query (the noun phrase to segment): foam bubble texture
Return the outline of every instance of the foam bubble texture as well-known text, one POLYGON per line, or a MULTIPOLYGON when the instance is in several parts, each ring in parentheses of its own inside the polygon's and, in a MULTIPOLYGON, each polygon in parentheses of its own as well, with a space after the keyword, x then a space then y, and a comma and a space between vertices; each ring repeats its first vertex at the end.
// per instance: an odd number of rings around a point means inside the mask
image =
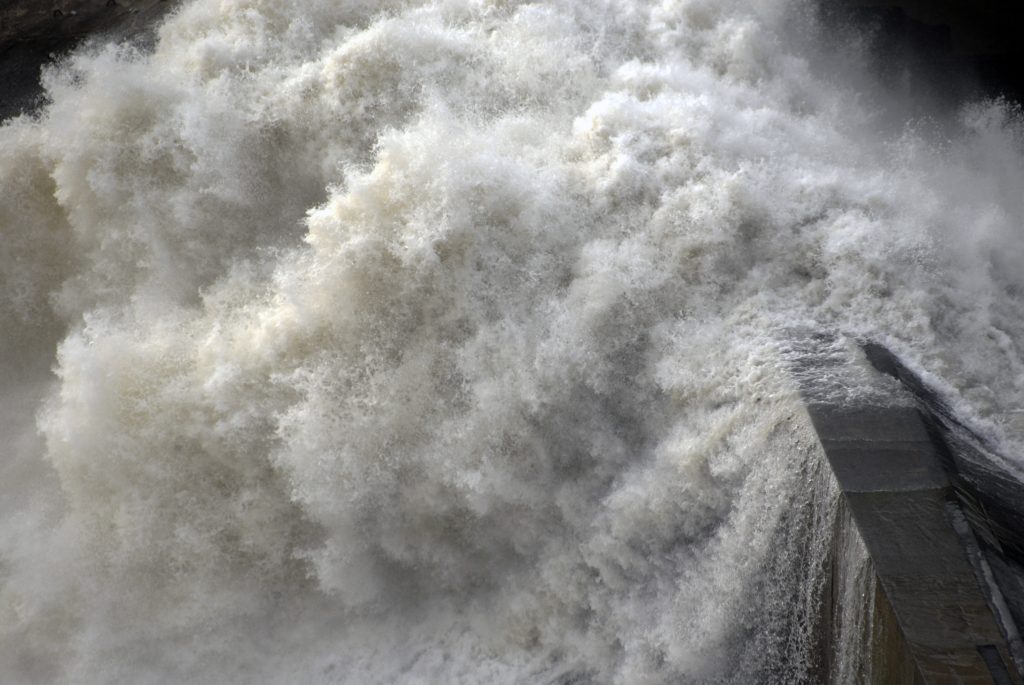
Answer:
POLYGON ((1020 353, 1024 160, 1017 112, 1003 103, 974 104, 942 145, 911 130, 894 140, 871 131, 870 107, 814 66, 813 16, 804 2, 719 0, 486 1, 193 0, 165 22, 152 55, 124 46, 92 46, 46 74, 47 107, 0 127, 0 306, 4 432, 0 545, 0 672, 16 683, 521 683, 799 682, 814 679, 814 621, 829 509, 815 441, 780 361, 780 332, 801 325, 881 337, 1009 446, 1016 434, 1007 416, 1024 398, 1020 353))

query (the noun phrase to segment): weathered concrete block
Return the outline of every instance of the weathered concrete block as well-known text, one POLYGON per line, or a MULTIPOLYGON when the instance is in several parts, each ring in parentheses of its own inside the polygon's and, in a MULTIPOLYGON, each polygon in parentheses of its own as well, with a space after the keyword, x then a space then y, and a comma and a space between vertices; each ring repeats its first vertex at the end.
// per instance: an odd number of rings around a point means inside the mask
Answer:
POLYGON ((847 492, 887 492, 947 487, 949 482, 920 414, 915 407, 856 406, 850 407, 816 403, 807 407, 841 488, 847 492))
MULTIPOLYGON (((844 355, 834 339, 820 338, 815 342, 826 352, 816 353, 813 345, 798 351, 806 363, 796 375, 806 400, 807 410, 869 556, 906 648, 917 668, 915 677, 927 683, 1023 683, 1014 658, 1021 639, 973 528, 982 527, 982 538, 998 540, 999 522, 989 518, 983 500, 972 496, 970 483, 959 476, 957 457, 943 437, 943 425, 953 425, 950 417, 936 417, 904 387, 844 355)), ((894 358, 874 350, 893 377, 905 372, 894 358)))

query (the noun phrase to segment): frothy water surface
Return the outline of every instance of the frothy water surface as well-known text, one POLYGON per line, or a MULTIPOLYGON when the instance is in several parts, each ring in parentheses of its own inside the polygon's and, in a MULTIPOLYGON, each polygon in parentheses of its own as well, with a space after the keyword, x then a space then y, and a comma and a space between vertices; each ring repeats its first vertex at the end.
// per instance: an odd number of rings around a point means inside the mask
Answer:
POLYGON ((815 441, 780 358, 794 326, 883 340, 1013 454, 1024 384, 1022 371, 1024 167, 1017 110, 1001 102, 967 105, 950 136, 913 121, 897 136, 876 131, 880 94, 855 90, 856 52, 845 67, 819 44, 812 6, 798 0, 400 1, 193 0, 165 23, 153 54, 94 44, 47 74, 48 107, 0 127, 0 345, 4 444, 0 493, 0 672, 15 683, 566 683, 797 682, 814 678, 815 617, 829 501, 815 441))

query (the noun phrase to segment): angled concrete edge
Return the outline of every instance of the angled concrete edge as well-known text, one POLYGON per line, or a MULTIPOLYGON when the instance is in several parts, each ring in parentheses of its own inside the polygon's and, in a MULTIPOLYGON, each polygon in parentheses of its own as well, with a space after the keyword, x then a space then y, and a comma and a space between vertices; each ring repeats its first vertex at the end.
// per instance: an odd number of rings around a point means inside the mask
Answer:
POLYGON ((987 446, 956 419, 927 388, 890 353, 877 345, 859 345, 831 336, 815 334, 792 346, 792 367, 810 417, 843 496, 873 564, 877 577, 921 678, 925 683, 1024 683, 1024 653, 1014 609, 1024 595, 1024 567, 1014 553, 1022 541, 1017 539, 1013 501, 1024 487, 1004 471, 992 476, 998 465, 986 456, 987 446))

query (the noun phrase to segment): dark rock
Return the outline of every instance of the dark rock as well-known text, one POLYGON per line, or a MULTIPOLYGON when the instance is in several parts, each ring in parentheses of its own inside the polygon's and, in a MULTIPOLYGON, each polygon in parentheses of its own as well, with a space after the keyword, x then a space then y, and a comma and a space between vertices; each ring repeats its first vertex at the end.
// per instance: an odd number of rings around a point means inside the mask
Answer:
POLYGON ((109 36, 113 38, 145 38, 148 32, 176 3, 170 0, 59 0, 55 3, 43 3, 36 0, 0 0, 0 120, 35 109, 40 103, 40 75, 42 66, 79 45, 88 36, 109 36))
MULTIPOLYGON (((979 434, 960 422, 944 401, 883 346, 866 344, 861 363, 843 355, 835 340, 820 335, 795 352, 796 374, 823 448, 876 573, 879 585, 898 625, 901 641, 923 682, 1020 683, 1024 652, 1018 629, 1024 576, 1016 572, 1019 536, 1015 527, 1024 486, 1000 465, 1004 463, 979 434)), ((902 669, 906 659, 888 659, 902 669)))

